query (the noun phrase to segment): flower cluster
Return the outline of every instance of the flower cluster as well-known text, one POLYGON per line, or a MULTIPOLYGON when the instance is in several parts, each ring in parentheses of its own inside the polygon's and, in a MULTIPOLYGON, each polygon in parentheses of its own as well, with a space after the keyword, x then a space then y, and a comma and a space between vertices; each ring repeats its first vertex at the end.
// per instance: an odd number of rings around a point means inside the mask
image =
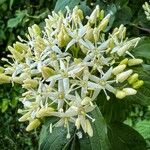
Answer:
POLYGON ((83 12, 77 6, 71 11, 67 6, 65 16, 62 12, 56 13, 54 12, 45 19, 46 25, 42 31, 38 25, 34 25, 28 28, 29 34, 26 34, 27 41, 18 36, 19 41, 8 47, 11 53, 12 54, 7 56, 11 59, 2 59, 8 63, 5 68, 1 68, 0 79, 0 83, 13 83, 21 84, 25 91, 20 99, 24 106, 24 109, 19 109, 18 112, 24 115, 19 119, 20 122, 29 121, 29 124, 26 129, 28 131, 35 129, 40 125, 43 119, 48 116, 54 116, 59 118, 58 122, 54 124, 50 124, 50 132, 52 132, 52 128, 55 127, 64 126, 68 130, 67 138, 70 138, 69 127, 70 122, 74 123, 77 129, 83 128, 81 129, 90 136, 94 135, 91 124, 94 120, 89 114, 96 106, 94 102, 100 93, 100 92, 104 92, 108 101, 110 98, 110 93, 113 93, 117 98, 121 99, 127 96, 136 94, 138 88, 143 85, 143 81, 138 79, 138 74, 133 72, 132 66, 138 65, 142 63, 142 59, 136 59, 131 53, 131 49, 136 46, 140 39, 141 38, 136 38, 129 40, 126 36, 126 29, 122 24, 119 28, 115 28, 111 34, 105 34, 105 31, 109 23, 110 14, 105 15, 104 11, 97 6, 96 7, 90 16, 84 17, 83 12))
POLYGON ((145 2, 145 4, 143 4, 143 7, 147 20, 150 20, 150 4, 147 3, 149 2, 145 2))

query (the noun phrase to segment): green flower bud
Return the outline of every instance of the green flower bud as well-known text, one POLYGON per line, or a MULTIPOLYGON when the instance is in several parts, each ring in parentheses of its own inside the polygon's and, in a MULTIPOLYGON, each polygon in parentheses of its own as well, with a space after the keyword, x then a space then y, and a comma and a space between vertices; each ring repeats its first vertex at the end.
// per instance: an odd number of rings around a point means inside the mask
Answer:
POLYGON ((117 53, 120 57, 121 56, 131 47, 129 46, 131 45, 127 44, 123 46, 117 51, 117 53))
POLYGON ((11 82, 11 77, 6 75, 2 73, 0 75, 0 84, 9 83, 11 82))
POLYGON ((4 72, 4 68, 2 67, 0 67, 0 73, 3 73, 4 72))
POLYGON ((104 13, 105 15, 104 10, 101 10, 100 13, 100 19, 102 20, 104 17, 104 13))
POLYGON ((33 79, 27 79, 22 82, 25 83, 21 86, 24 88, 27 89, 37 88, 38 85, 38 81, 33 79))
POLYGON ((14 59, 18 61, 20 61, 24 58, 20 52, 16 51, 13 47, 9 46, 8 47, 8 48, 12 54, 14 59))
POLYGON ((32 26, 33 31, 35 35, 39 35, 40 37, 41 33, 41 30, 39 26, 35 24, 32 26))
POLYGON ((36 114, 37 119, 38 118, 41 118, 46 116, 50 116, 54 110, 53 108, 49 107, 45 108, 41 108, 36 114))
POLYGON ((143 80, 139 80, 132 85, 134 89, 137 89, 141 87, 144 83, 144 81, 143 80))
POLYGON ((82 100, 81 105, 86 105, 90 103, 91 102, 91 98, 90 97, 86 97, 82 100))
POLYGON ((116 81, 121 83, 124 82, 128 77, 129 79, 129 77, 133 72, 133 70, 131 68, 130 70, 123 72, 117 75, 116 80, 116 81))
POLYGON ((117 98, 122 99, 126 96, 126 93, 124 91, 118 90, 117 89, 116 96, 117 98))
POLYGON ((29 122, 31 123, 27 126, 26 131, 28 131, 28 132, 32 130, 38 128, 36 127, 40 126, 41 122, 40 123, 39 119, 35 119, 31 122, 29 122))
POLYGON ((119 65, 112 70, 112 72, 115 76, 116 75, 122 72, 126 67, 126 65, 122 64, 124 65, 119 65))
POLYGON ((129 84, 131 84, 135 83, 138 79, 139 75, 136 73, 132 75, 128 78, 128 79, 129 84))
POLYGON ((97 28, 101 31, 104 31, 106 28, 109 22, 110 14, 108 14, 100 23, 99 27, 97 28))
POLYGON ((25 114, 20 118, 19 117, 19 122, 24 122, 28 120, 30 116, 30 112, 28 112, 25 114))
POLYGON ((89 22, 92 24, 94 24, 95 23, 97 18, 99 17, 100 11, 99 5, 97 5, 93 12, 91 14, 89 18, 89 22))
POLYGON ((128 65, 131 66, 138 65, 142 63, 144 61, 141 59, 129 59, 128 61, 128 65))
POLYGON ((120 63, 120 65, 124 64, 127 65, 128 63, 128 58, 123 59, 120 63))
POLYGON ((90 41, 94 42, 93 28, 92 28, 89 26, 87 26, 87 31, 84 37, 84 39, 86 39, 90 41))
POLYGON ((55 71, 53 69, 46 66, 43 66, 41 69, 42 75, 44 79, 48 79, 50 76, 55 75, 55 71))
POLYGON ((27 44, 24 44, 20 42, 15 42, 17 43, 13 44, 14 49, 19 52, 21 53, 26 52, 28 51, 29 47, 27 44))

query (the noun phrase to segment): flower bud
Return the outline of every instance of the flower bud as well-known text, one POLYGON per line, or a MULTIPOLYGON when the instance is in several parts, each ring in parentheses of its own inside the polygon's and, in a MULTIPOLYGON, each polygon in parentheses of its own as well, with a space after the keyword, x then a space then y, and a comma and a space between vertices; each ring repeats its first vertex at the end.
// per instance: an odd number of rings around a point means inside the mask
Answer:
POLYGON ((100 23, 99 27, 97 28, 101 31, 104 31, 106 28, 109 22, 110 14, 108 14, 100 23))
POLYGON ((86 105, 90 103, 92 99, 90 97, 86 97, 82 100, 81 105, 86 105))
POLYGON ((36 117, 39 118, 45 117, 46 116, 50 116, 54 110, 53 108, 49 107, 47 108, 42 108, 36 113, 36 117))
POLYGON ((23 88, 28 89, 33 88, 37 88, 38 84, 38 81, 33 79, 27 79, 23 81, 24 84, 22 86, 23 88))
POLYGON ((128 63, 128 58, 123 59, 120 63, 120 65, 124 64, 127 65, 128 63))
POLYGON ((31 122, 30 122, 26 129, 26 131, 30 131, 37 128, 41 123, 39 120, 40 119, 35 119, 31 122))
POLYGON ((35 35, 40 36, 41 34, 41 30, 39 26, 35 24, 32 26, 32 27, 34 34, 35 35))
POLYGON ((126 93, 124 91, 118 90, 117 89, 116 96, 117 98, 122 99, 126 96, 126 93))
POLYGON ((42 75, 45 80, 47 79, 51 76, 55 74, 55 72, 52 68, 45 66, 44 65, 41 69, 42 75))
POLYGON ((64 26, 62 24, 61 29, 58 35, 58 45, 61 47, 63 47, 67 45, 70 40, 70 38, 66 31, 65 30, 64 26))
POLYGON ((129 84, 133 84, 134 83, 138 80, 138 76, 140 76, 136 73, 132 75, 128 78, 128 80, 129 84))
POLYGON ((4 68, 2 67, 0 67, 0 74, 4 72, 4 68))
POLYGON ((100 13, 100 19, 102 20, 104 17, 104 10, 101 10, 100 13))
POLYGON ((131 66, 138 65, 142 63, 144 61, 141 59, 129 59, 128 61, 128 65, 131 66))
POLYGON ((86 39, 90 41, 94 42, 93 28, 92 28, 89 26, 87 26, 87 31, 84 37, 84 39, 86 39))
POLYGON ((0 84, 6 83, 10 83, 11 81, 11 77, 6 75, 2 73, 0 73, 0 84))
POLYGON ((139 80, 132 85, 134 89, 137 89, 141 87, 144 83, 144 81, 143 80, 139 80))
POLYGON ((124 65, 119 65, 112 70, 112 72, 115 76, 116 75, 122 72, 126 67, 126 65, 122 64, 124 65))
POLYGON ((123 46, 117 51, 117 53, 120 57, 121 56, 131 47, 129 46, 131 45, 127 44, 123 46))
POLYGON ((13 48, 14 47, 8 46, 8 48, 11 53, 12 54, 14 59, 18 61, 20 61, 24 58, 21 53, 20 53, 13 48))
POLYGON ((98 28, 95 27, 93 31, 94 39, 94 40, 96 43, 99 39, 99 33, 98 28))
POLYGON ((46 44, 44 40, 42 39, 44 38, 38 37, 37 37, 34 43, 34 47, 37 52, 44 52, 42 51, 46 48, 46 44))
POLYGON ((133 72, 133 70, 131 68, 130 70, 123 72, 117 75, 116 80, 116 81, 121 83, 125 81, 133 72))
POLYGON ((124 88, 123 91, 124 91, 126 95, 134 95, 138 92, 134 89, 132 88, 124 88))
POLYGON ((30 112, 28 112, 25 114, 20 118, 19 117, 19 122, 23 122, 27 121, 30 116, 30 112))
POLYGON ((15 42, 17 43, 13 44, 15 50, 21 53, 25 52, 23 51, 27 52, 29 48, 29 46, 20 42, 15 42))
POLYGON ((95 23, 97 18, 99 17, 100 11, 99 5, 97 5, 93 12, 91 14, 89 18, 89 22, 92 24, 94 24, 95 23))

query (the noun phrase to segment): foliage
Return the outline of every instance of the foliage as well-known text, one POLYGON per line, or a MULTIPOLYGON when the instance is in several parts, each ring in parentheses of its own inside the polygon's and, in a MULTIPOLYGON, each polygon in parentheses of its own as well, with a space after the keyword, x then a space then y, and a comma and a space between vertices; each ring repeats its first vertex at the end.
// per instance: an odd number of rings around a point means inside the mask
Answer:
MULTIPOLYGON (((130 97, 123 100, 114 99, 107 101, 105 97, 101 97, 101 102, 97 105, 99 106, 92 115, 98 117, 93 125, 94 127, 94 131, 97 131, 94 137, 90 138, 85 134, 81 140, 76 129, 75 131, 73 126, 71 130, 72 136, 70 140, 65 140, 63 133, 67 130, 61 129, 55 129, 54 134, 50 135, 49 130, 48 122, 55 122, 55 120, 50 119, 46 119, 40 136, 39 149, 48 149, 50 145, 58 149, 69 149, 73 150, 78 149, 84 150, 85 149, 109 149, 110 146, 112 150, 142 150, 146 149, 145 140, 147 140, 147 148, 149 148, 150 139, 149 135, 150 131, 149 125, 150 119, 148 106, 150 105, 150 91, 149 87, 150 83, 149 77, 150 65, 150 37, 150 21, 147 20, 142 7, 145 1, 146 0, 107 0, 103 1, 99 0, 83 0, 85 1, 77 0, 59 0, 55 1, 49 0, 48 1, 44 0, 36 1, 32 2, 28 0, 27 1, 9 0, 2 0, 0 3, 0 36, 1 58, 7 54, 7 46, 11 44, 17 37, 18 34, 24 36, 28 26, 36 23, 43 27, 43 19, 54 9, 57 11, 62 10, 63 12, 66 5, 72 8, 77 5, 82 8, 85 14, 89 14, 98 3, 107 13, 111 11, 112 15, 109 26, 106 31, 113 30, 111 29, 122 24, 126 24, 128 36, 132 38, 136 36, 143 37, 136 48, 134 50, 135 55, 144 59, 144 64, 140 67, 134 69, 138 72, 140 72, 141 76, 145 81, 144 87, 140 90, 136 96, 130 97), (136 146, 137 142, 139 147, 136 146), (99 123, 98 120, 102 120, 99 123), (124 124, 130 125, 130 127, 124 124)), ((0 141, 2 149, 18 149, 22 147, 25 149, 37 149, 37 139, 35 136, 24 132, 24 126, 17 122, 18 117, 17 112, 18 95, 21 91, 17 88, 11 88, 7 85, 0 85, 1 89, 0 98, 0 108, 2 113, 0 115, 1 125, 0 132, 3 131, 0 137, 2 140, 0 141), (11 147, 6 147, 8 143, 11 147), (33 143, 30 141, 36 139, 33 143)))

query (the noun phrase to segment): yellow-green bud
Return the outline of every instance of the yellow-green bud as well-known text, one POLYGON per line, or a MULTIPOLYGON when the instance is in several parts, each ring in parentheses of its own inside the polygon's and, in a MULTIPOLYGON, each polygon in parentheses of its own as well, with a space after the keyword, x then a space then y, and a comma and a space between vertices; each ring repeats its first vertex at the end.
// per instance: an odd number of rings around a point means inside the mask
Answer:
POLYGON ((30 116, 30 112, 28 112, 25 114, 20 118, 19 117, 19 122, 23 122, 27 121, 30 116))
POLYGON ((4 72, 4 68, 2 67, 0 67, 0 73, 3 73, 4 72))
POLYGON ((129 95, 134 95, 138 92, 134 89, 132 88, 124 88, 123 91, 125 92, 126 96, 129 95))
POLYGON ((41 33, 41 30, 39 26, 35 24, 32 26, 33 31, 35 35, 39 35, 40 37, 41 33))
POLYGON ((36 117, 39 118, 45 117, 46 116, 50 116, 54 110, 53 108, 49 107, 47 108, 42 108, 36 113, 36 117))
POLYGON ((8 48, 12 54, 14 59, 18 61, 20 61, 24 58, 21 53, 20 53, 13 48, 14 47, 8 46, 8 48))
POLYGON ((97 28, 101 31, 104 31, 106 28, 109 22, 110 14, 108 14, 100 23, 99 27, 97 28))
POLYGON ((86 105, 90 103, 91 102, 91 98, 90 97, 86 97, 82 100, 81 105, 86 105))
POLYGON ((6 75, 2 73, 0 73, 0 84, 6 83, 10 83, 11 81, 11 77, 6 75))
POLYGON ((133 70, 131 68, 130 70, 123 72, 117 75, 116 80, 116 81, 121 83, 125 81, 133 72, 133 70))
POLYGON ((46 47, 46 43, 44 42, 43 38, 39 37, 37 37, 34 43, 34 47, 38 52, 42 52, 46 47))
POLYGON ((129 46, 131 45, 127 44, 123 46, 117 51, 117 53, 120 57, 121 56, 131 47, 129 46))
POLYGON ((17 43, 13 44, 14 49, 21 53, 25 51, 27 52, 29 48, 30 47, 26 44, 24 44, 20 42, 15 42, 17 43))
POLYGON ((122 64, 124 65, 119 65, 112 70, 112 72, 115 76, 116 75, 122 72, 126 67, 126 65, 122 64))
POLYGON ((91 14, 89 18, 89 22, 92 24, 94 24, 95 23, 97 18, 99 17, 100 11, 99 5, 97 5, 93 12, 91 14))
POLYGON ((123 59, 120 63, 120 65, 124 64, 127 65, 128 63, 128 58, 123 59))
POLYGON ((43 66, 41 69, 42 75, 44 79, 48 79, 49 77, 55 74, 55 71, 53 69, 46 66, 43 66))
POLYGON ((122 99, 126 96, 126 93, 124 91, 118 90, 117 89, 116 96, 117 98, 122 99))
POLYGON ((104 10, 101 10, 100 13, 100 19, 102 20, 104 17, 104 10))
POLYGON ((87 26, 87 31, 84 37, 84 39, 86 39, 90 41, 94 42, 93 28, 92 28, 89 26, 87 26))
POLYGON ((138 65, 142 63, 144 61, 141 59, 129 59, 128 61, 128 65, 131 66, 138 65))
POLYGON ((129 84, 131 84, 135 83, 138 79, 139 75, 136 73, 132 75, 128 78, 128 79, 129 84))
POLYGON ((143 80, 139 80, 132 85, 134 89, 137 89, 141 87, 144 83, 144 81, 143 80))
POLYGON ((21 86, 26 89, 37 88, 38 84, 38 81, 33 79, 27 79, 22 82, 25 83, 21 86))
POLYGON ((26 129, 26 131, 30 131, 37 128, 39 125, 40 127, 41 121, 40 123, 39 119, 35 119, 31 122, 30 122, 26 129))
POLYGON ((95 27, 93 30, 94 41, 97 42, 99 39, 99 33, 98 28, 95 27))

